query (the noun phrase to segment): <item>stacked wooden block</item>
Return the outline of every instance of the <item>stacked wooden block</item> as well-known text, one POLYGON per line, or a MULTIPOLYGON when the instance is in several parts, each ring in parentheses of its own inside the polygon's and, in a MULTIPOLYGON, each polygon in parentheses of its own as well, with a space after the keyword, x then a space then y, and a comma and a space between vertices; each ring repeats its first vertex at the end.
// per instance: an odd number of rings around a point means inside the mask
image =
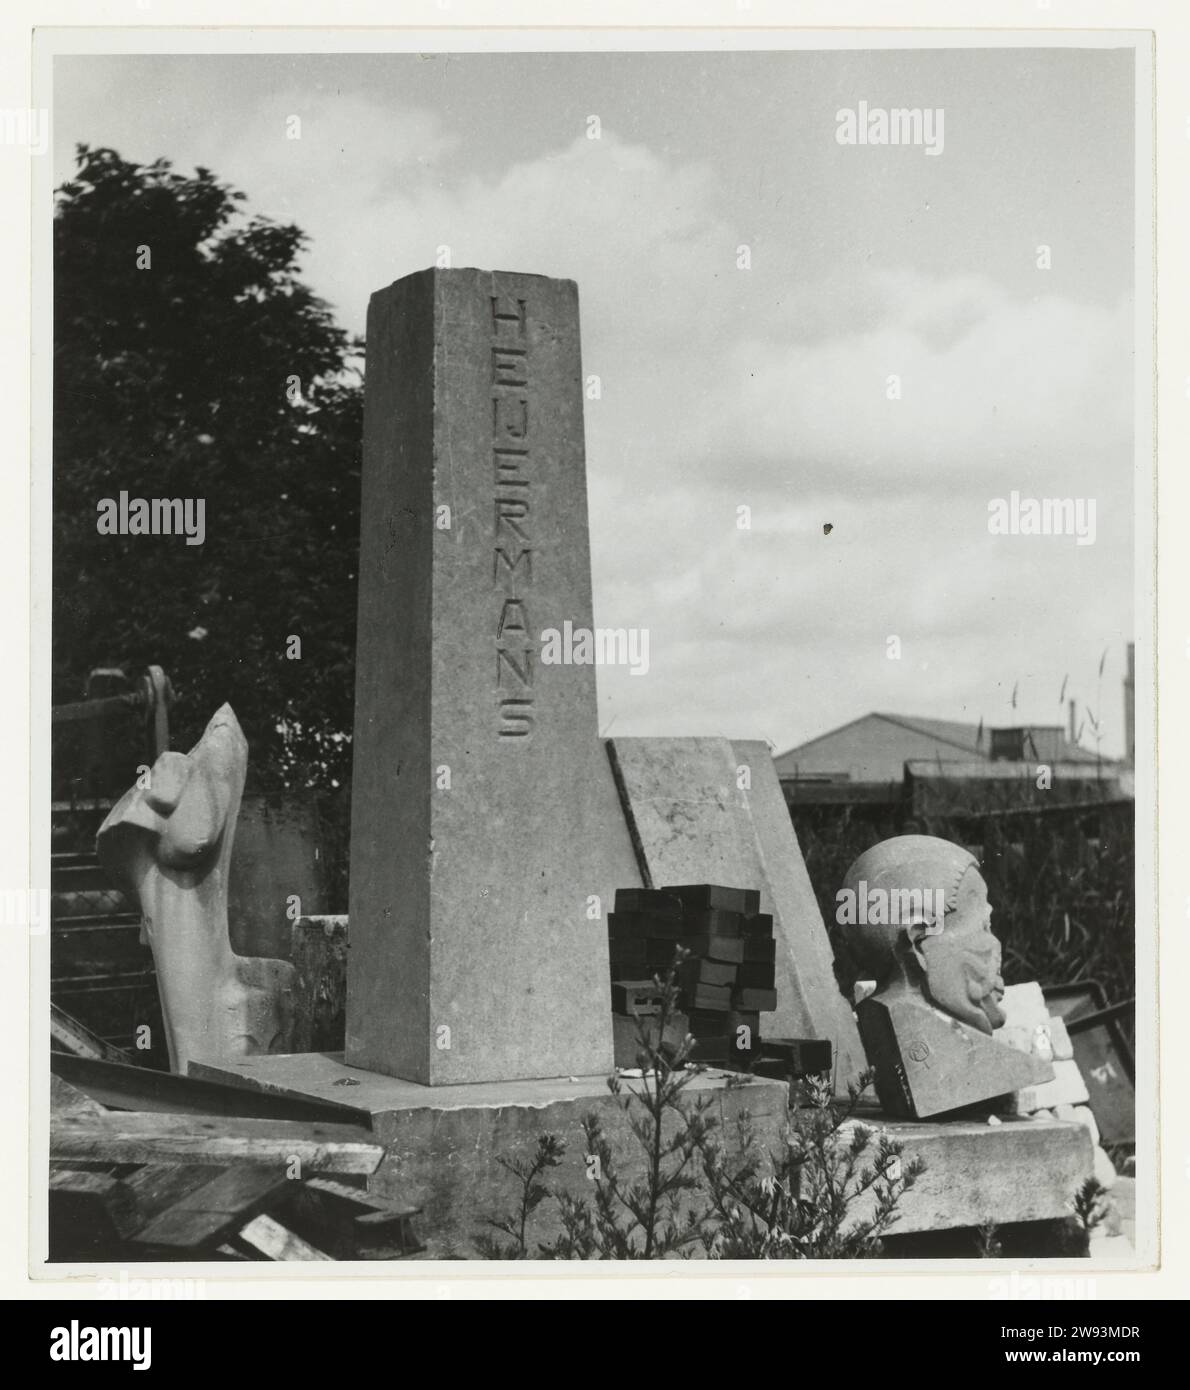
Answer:
POLYGON ((695 1060, 744 1063, 760 1052, 760 1013, 775 1009, 773 916, 759 912, 759 890, 702 884, 619 891, 608 923, 617 1066, 636 1065, 636 1020, 660 1012, 660 997, 653 976, 665 977, 680 947, 689 953, 679 970, 681 1021, 697 1041, 695 1060), (630 1062, 628 1046, 620 1040, 632 1037, 630 1062))

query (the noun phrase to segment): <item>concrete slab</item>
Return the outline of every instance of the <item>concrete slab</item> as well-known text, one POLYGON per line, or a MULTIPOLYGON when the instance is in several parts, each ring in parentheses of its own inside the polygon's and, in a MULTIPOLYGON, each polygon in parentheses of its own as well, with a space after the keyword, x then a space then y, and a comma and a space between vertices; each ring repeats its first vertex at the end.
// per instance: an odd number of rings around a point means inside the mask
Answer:
POLYGON ((1085 1127, 1075 1122, 1056 1122, 1040 1125, 1024 1119, 1005 1119, 997 1125, 979 1119, 937 1122, 882 1119, 878 1113, 865 1112, 858 1122, 884 1131, 904 1145, 904 1161, 915 1155, 925 1162, 926 1170, 902 1201, 895 1233, 1048 1220, 1072 1216, 1074 1195, 1093 1170, 1093 1149, 1085 1127))
MULTIPOLYGON (((355 1108, 386 1148, 386 1157, 368 1184, 371 1190, 421 1208, 416 1230, 433 1255, 468 1255, 485 1218, 509 1210, 516 1195, 511 1178, 496 1158, 528 1157, 541 1133, 552 1132, 567 1142, 566 1161, 548 1175, 551 1186, 578 1196, 590 1193, 581 1118, 597 1114, 618 1162, 628 1171, 638 1167, 639 1150, 603 1076, 491 1082, 431 1087, 349 1067, 335 1054, 247 1057, 230 1066, 197 1064, 193 1074, 257 1089, 326 1100, 355 1108)), ((872 1108, 860 1112, 856 1122, 885 1131, 904 1144, 904 1158, 922 1157, 928 1169, 903 1201, 898 1234, 984 1224, 1050 1220, 1070 1216, 1073 1194, 1092 1169, 1091 1139, 1082 1124, 1005 1119, 999 1125, 973 1120, 930 1123, 889 1120, 872 1108)), ((729 1087, 725 1071, 711 1071, 691 1082, 690 1099, 708 1096, 729 1137, 741 1110, 747 1109, 762 1147, 777 1148, 787 1119, 785 1084, 759 1079, 729 1087)), ((554 1234, 543 1204, 539 1239, 554 1234)))

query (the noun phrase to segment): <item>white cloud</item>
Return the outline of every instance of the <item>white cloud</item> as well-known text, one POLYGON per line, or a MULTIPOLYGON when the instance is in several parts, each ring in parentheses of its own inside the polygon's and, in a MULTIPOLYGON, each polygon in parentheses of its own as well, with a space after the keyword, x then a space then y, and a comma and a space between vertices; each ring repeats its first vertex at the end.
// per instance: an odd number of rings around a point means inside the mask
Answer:
MULTIPOLYGON (((717 208, 714 164, 675 161, 606 129, 598 142, 580 136, 542 155, 477 172, 465 164, 466 148, 435 112, 324 90, 262 97, 249 118, 181 130, 169 151, 182 167, 202 161, 250 194, 248 208, 291 218, 312 236, 306 276, 352 329, 361 329, 369 292, 430 263, 449 245, 453 263, 575 278, 582 301, 584 370, 602 376, 603 398, 586 406, 597 622, 651 629, 650 675, 600 669, 601 721, 619 732, 756 732, 786 746, 877 707, 955 718, 1060 722, 1056 699, 1064 674, 1088 700, 1103 646, 1131 638, 1131 316, 1126 302, 1113 310, 1046 293, 1022 300, 982 273, 934 274, 897 268, 841 268, 814 284, 795 281, 796 244, 736 269, 737 231, 717 208), (988 537, 986 501, 1013 490, 1099 498, 1098 544, 1078 550, 1062 538, 988 537), (285 141, 285 117, 302 116, 302 140, 285 141), (904 641, 902 662, 885 659, 888 634, 904 641), (752 531, 736 531, 738 505, 752 506, 752 531), (902 400, 886 400, 886 378, 901 376, 902 400)), ((1118 747, 1119 719, 1108 665, 1106 721, 1118 747)), ((127 147, 103 134, 131 157, 152 158, 161 150, 127 147)))
POLYGON ((775 486, 809 461, 823 483, 840 484, 845 477, 880 495, 903 491, 941 495, 978 484, 986 491, 1060 487, 1064 495, 1085 495, 1089 483, 1115 493, 1131 459, 1130 308, 1124 303, 1115 312, 1049 296, 1022 303, 972 280, 924 282, 916 275, 912 294, 904 287, 886 298, 880 320, 862 331, 845 331, 810 342, 748 336, 732 345, 725 374, 699 421, 710 461, 741 453, 755 461, 757 479, 775 486))

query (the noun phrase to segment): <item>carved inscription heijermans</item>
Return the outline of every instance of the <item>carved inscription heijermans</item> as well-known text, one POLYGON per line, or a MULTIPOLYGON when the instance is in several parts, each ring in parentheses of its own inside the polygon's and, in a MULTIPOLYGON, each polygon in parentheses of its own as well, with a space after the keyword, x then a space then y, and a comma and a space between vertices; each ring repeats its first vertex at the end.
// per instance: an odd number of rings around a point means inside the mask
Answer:
POLYGON ((493 582, 497 590, 498 616, 495 635, 496 687, 499 738, 530 738, 534 716, 534 646, 530 634, 528 606, 533 578, 533 556, 530 525, 531 503, 530 470, 531 412, 526 300, 491 296, 492 327, 491 366, 494 501, 493 582))

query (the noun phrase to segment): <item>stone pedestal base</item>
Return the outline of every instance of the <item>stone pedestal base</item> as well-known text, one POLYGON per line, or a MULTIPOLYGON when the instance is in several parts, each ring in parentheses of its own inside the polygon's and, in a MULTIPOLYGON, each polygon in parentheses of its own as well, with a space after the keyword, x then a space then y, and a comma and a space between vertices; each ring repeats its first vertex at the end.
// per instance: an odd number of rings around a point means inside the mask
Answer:
MULTIPOLYGON (((248 1057, 229 1064, 193 1064, 192 1075, 270 1092, 334 1102, 354 1108, 387 1149, 386 1158, 369 1182, 370 1189, 422 1210, 413 1224, 430 1257, 473 1255, 473 1235, 485 1231, 484 1219, 512 1211, 518 1196, 516 1182, 496 1160, 529 1157, 541 1133, 551 1132, 566 1142, 566 1159, 545 1176, 552 1187, 580 1196, 590 1193, 581 1120, 596 1112, 623 1174, 641 1175, 641 1151, 603 1076, 430 1087, 346 1066, 337 1053, 248 1057)), ((1092 1170, 1091 1141, 1082 1124, 1010 1120, 994 1126, 972 1120, 932 1124, 886 1119, 874 1110, 861 1116, 862 1124, 886 1130, 904 1144, 904 1158, 922 1157, 928 1168, 902 1202, 897 1234, 1010 1222, 1037 1222, 1070 1216, 1073 1194, 1092 1170)), ((748 1109, 760 1149, 777 1149, 786 1119, 787 1086, 783 1082, 760 1079, 729 1088, 726 1073, 714 1070, 695 1079, 686 1093, 691 1099, 710 1093, 725 1137, 731 1139, 740 1110, 748 1109)), ((546 1202, 534 1216, 536 1240, 554 1236, 553 1204, 546 1202)))
MULTIPOLYGON (((359 1110, 359 1123, 369 1126, 388 1151, 379 1169, 369 1179, 369 1190, 421 1209, 412 1224, 429 1257, 474 1257, 473 1236, 491 1233, 484 1220, 513 1212, 520 1198, 517 1180, 496 1160, 530 1159, 540 1134, 552 1133, 567 1145, 562 1164, 543 1175, 551 1188, 590 1198, 593 1188, 586 1162, 582 1117, 596 1113, 622 1176, 643 1177, 642 1153, 620 1105, 608 1090, 606 1076, 473 1083, 432 1087, 346 1066, 340 1054, 311 1054, 245 1059, 250 1065, 198 1067, 193 1074, 290 1096, 323 1097, 359 1110)), ((748 1109, 761 1149, 777 1148, 786 1116, 787 1085, 759 1078, 731 1088, 723 1071, 695 1077, 685 1094, 692 1100, 711 1092, 722 1131, 729 1140, 741 1110, 748 1109)), ((545 1201, 531 1219, 533 1242, 559 1235, 555 1203, 545 1201)))

